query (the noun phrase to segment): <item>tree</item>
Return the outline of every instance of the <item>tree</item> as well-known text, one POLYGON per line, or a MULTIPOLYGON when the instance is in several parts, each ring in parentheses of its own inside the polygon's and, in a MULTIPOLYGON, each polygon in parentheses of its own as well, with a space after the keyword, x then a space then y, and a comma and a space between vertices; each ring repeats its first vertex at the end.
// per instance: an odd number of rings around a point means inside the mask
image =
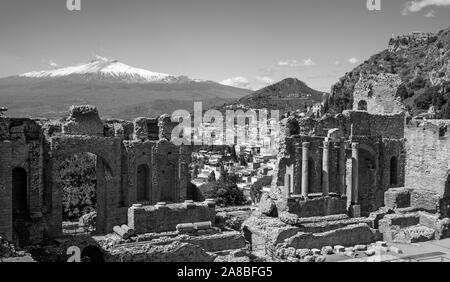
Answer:
POLYGON ((191 175, 191 179, 193 179, 197 178, 199 173, 199 169, 198 165, 194 165, 194 168, 191 175))
POLYGON ((63 220, 68 221, 73 221, 77 220, 82 216, 93 211, 95 211, 97 202, 96 195, 96 173, 95 169, 96 163, 96 156, 85 153, 72 156, 62 163, 59 169, 61 180, 60 184, 63 192, 63 220))
POLYGON ((203 198, 211 198, 215 199, 217 205, 222 207, 229 206, 234 206, 245 205, 246 201, 243 191, 239 189, 236 185, 219 182, 211 182, 203 185, 199 187, 203 196, 203 198))
POLYGON ((216 178, 214 170, 213 172, 212 170, 208 178, 208 182, 216 182, 216 178))

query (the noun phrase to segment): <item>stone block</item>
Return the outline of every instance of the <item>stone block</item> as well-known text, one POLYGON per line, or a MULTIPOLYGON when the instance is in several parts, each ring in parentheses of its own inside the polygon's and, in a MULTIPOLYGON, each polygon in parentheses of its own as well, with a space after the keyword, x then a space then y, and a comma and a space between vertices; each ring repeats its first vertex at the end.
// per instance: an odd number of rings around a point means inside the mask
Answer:
POLYGON ((326 255, 330 255, 334 253, 333 247, 329 246, 326 246, 322 248, 322 254, 326 255))
POLYGON ((340 245, 336 245, 335 247, 334 245, 334 249, 336 253, 341 253, 345 252, 345 247, 344 247, 340 245))
POLYGON ((314 255, 320 255, 321 254, 321 250, 315 248, 311 250, 314 255))
POLYGON ((410 199, 411 199, 410 191, 408 189, 402 188, 392 188, 385 192, 384 197, 384 203, 386 207, 392 209, 409 207, 411 203, 410 199))
POLYGON ((355 218, 361 217, 361 209, 360 205, 351 205, 349 208, 349 213, 350 217, 355 218))
POLYGON ((377 241, 375 244, 376 246, 381 247, 387 247, 388 246, 386 241, 377 241))
POLYGON ((389 248, 389 252, 391 252, 397 254, 403 254, 403 251, 397 247, 391 246, 389 248))
POLYGON ((186 223, 182 224, 178 224, 176 227, 176 230, 181 233, 190 233, 195 231, 196 229, 194 224, 192 223, 186 223))
POLYGON ((262 213, 269 216, 272 215, 276 207, 276 205, 273 199, 271 199, 269 195, 266 193, 264 193, 261 197, 261 199, 258 205, 261 212, 262 213))
POLYGON ((375 249, 372 248, 367 250, 366 249, 365 253, 367 256, 371 256, 375 255, 376 252, 375 249))
POLYGON ((424 210, 431 213, 435 213, 439 210, 439 206, 440 196, 438 193, 432 191, 415 189, 411 191, 411 207, 422 210, 424 210))

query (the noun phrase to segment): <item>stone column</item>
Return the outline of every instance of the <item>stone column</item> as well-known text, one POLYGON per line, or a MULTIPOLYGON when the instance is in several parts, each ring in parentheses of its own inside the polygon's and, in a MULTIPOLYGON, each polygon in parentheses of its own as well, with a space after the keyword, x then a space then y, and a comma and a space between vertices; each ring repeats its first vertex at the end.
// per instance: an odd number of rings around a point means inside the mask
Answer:
POLYGON ((359 171, 359 159, 358 161, 359 153, 359 144, 357 143, 352 143, 352 178, 351 203, 350 210, 349 212, 351 217, 360 217, 361 213, 360 209, 360 205, 358 203, 358 195, 359 185, 358 181, 359 175, 358 169, 359 171))
POLYGON ((295 144, 295 152, 294 169, 294 173, 293 171, 294 177, 294 194, 297 195, 301 194, 301 161, 302 149, 301 144, 295 144))
POLYGON ((358 204, 358 191, 359 187, 358 183, 359 173, 358 169, 359 169, 358 157, 359 153, 359 144, 357 143, 352 143, 352 173, 351 202, 353 204, 358 204))
POLYGON ((291 192, 291 174, 287 173, 286 172, 284 180, 286 195, 287 193, 287 197, 290 197, 292 193, 291 192))
POLYGON ((309 187, 309 174, 308 176, 309 168, 309 157, 310 143, 305 141, 302 145, 302 184, 301 188, 302 196, 306 198, 308 197, 309 187))
POLYGON ((330 142, 328 141, 324 141, 323 144, 323 148, 322 169, 322 188, 323 196, 328 196, 329 194, 329 173, 330 147, 330 142))
POLYGON ((346 185, 345 181, 346 169, 346 152, 345 143, 342 139, 339 145, 339 192, 341 196, 346 196, 346 185))

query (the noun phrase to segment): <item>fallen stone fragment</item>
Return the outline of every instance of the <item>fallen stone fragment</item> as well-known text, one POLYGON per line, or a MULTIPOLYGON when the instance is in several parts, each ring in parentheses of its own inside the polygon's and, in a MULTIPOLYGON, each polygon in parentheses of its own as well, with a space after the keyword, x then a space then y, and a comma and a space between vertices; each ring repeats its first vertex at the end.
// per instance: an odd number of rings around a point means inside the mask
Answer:
POLYGON ((400 249, 396 247, 392 246, 390 246, 389 249, 390 252, 397 254, 403 254, 403 251, 400 249))
POLYGON ((357 251, 366 251, 367 249, 367 245, 357 245, 353 248, 357 251))
POLYGON ((313 249, 311 250, 314 256, 315 255, 320 255, 321 254, 321 250, 317 249, 313 249))
POLYGON ((378 241, 377 240, 376 245, 382 247, 387 247, 387 242, 383 241, 378 241))
POLYGON ((332 247, 330 246, 326 246, 322 248, 322 254, 329 255, 333 254, 334 252, 332 247))
POLYGON ((127 239, 129 238, 129 234, 123 229, 122 228, 121 226, 114 226, 113 229, 114 232, 122 238, 126 240, 127 239))
POLYGON ((315 262, 325 262, 326 260, 327 259, 323 256, 317 256, 315 260, 315 262))
POLYGON ((334 249, 336 253, 340 253, 345 252, 345 248, 344 247, 340 245, 336 245, 335 247, 334 245, 334 249))

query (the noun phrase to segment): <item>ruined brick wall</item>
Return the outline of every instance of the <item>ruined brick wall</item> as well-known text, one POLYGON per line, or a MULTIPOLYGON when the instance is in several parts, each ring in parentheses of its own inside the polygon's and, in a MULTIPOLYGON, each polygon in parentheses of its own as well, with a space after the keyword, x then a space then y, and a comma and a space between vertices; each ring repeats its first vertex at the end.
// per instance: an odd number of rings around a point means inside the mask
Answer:
POLYGON ((450 140, 447 132, 447 128, 450 124, 449 120, 430 120, 426 121, 413 121, 408 124, 405 133, 407 139, 406 146, 406 167, 405 176, 406 180, 405 187, 415 189, 423 189, 433 191, 441 195, 445 195, 445 189, 450 171, 449 163, 450 155, 450 140))
MULTIPOLYGON (((276 200, 278 209, 285 210, 287 206, 288 192, 285 183, 285 176, 290 167, 293 171, 291 189, 296 195, 301 189, 301 172, 302 152, 295 154, 295 144, 310 143, 310 152, 311 164, 315 167, 311 170, 309 193, 322 193, 322 173, 323 143, 329 132, 336 131, 345 140, 346 152, 346 176, 347 198, 351 199, 351 143, 360 143, 359 192, 359 199, 364 215, 376 210, 384 204, 384 192, 391 187, 400 187, 404 185, 405 173, 405 160, 404 137, 405 118, 404 113, 386 115, 376 114, 371 114, 365 111, 344 111, 343 113, 333 116, 327 115, 319 119, 306 118, 298 119, 296 123, 289 123, 287 119, 281 123, 280 148, 270 196, 276 200), (301 134, 291 134, 297 132, 301 134), (391 181, 391 177, 396 181, 391 181)), ((339 144, 332 142, 330 146, 330 167, 329 192, 339 193, 339 144)))
MULTIPOLYGON (((11 159, 12 157, 11 142, 7 140, 0 141, 0 235, 8 240, 12 240, 12 212, 11 214, 12 206, 12 200, 11 177, 11 159)), ((1 136, 4 137, 6 132, 1 132, 1 136)), ((3 120, 1 122, 3 125, 3 120)))
POLYGON ((69 116, 63 126, 63 133, 71 135, 91 135, 104 136, 104 125, 99 116, 97 108, 89 105, 85 105, 83 106, 72 106, 69 111, 69 116))
POLYGON ((97 155, 96 173, 97 183, 97 231, 101 233, 111 232, 113 225, 127 223, 127 209, 136 202, 136 185, 139 165, 146 165, 149 169, 148 176, 149 204, 164 200, 176 203, 186 200, 189 175, 190 149, 185 146, 177 147, 166 139, 158 140, 159 136, 166 137, 175 123, 157 123, 166 119, 141 118, 131 122, 119 120, 101 121, 95 106, 72 106, 68 118, 61 122, 35 119, 0 118, 0 235, 13 240, 13 210, 12 206, 13 184, 12 174, 15 167, 23 170, 23 174, 19 180, 26 185, 26 204, 29 220, 21 223, 28 242, 40 242, 45 237, 60 236, 62 231, 62 195, 59 170, 62 162, 75 154, 90 153, 97 155))
POLYGON ((364 110, 372 114, 391 114, 403 112, 403 107, 401 101, 396 98, 397 91, 402 82, 399 75, 389 74, 380 74, 378 75, 371 75, 361 76, 360 79, 356 85, 353 95, 354 99, 353 110, 364 110))
POLYGON ((193 203, 173 204, 137 207, 132 207, 128 209, 128 226, 134 229, 137 234, 150 233, 154 233, 170 231, 175 231, 178 224, 187 223, 204 222, 211 221, 213 225, 215 221, 215 206, 205 202, 201 203, 193 203))
POLYGON ((388 115, 372 114, 362 111, 344 111, 343 115, 344 114, 350 122, 351 126, 351 130, 350 134, 357 135, 379 137, 395 139, 400 139, 404 138, 405 117, 404 113, 388 115))
POLYGON ((380 136, 387 138, 399 139, 404 138, 405 115, 402 113, 385 115, 381 114, 371 114, 365 111, 345 111, 341 114, 338 114, 333 116, 327 115, 319 119, 307 118, 298 119, 300 134, 312 136, 327 136, 328 131, 334 128, 338 128, 342 133, 347 138, 353 135, 371 136, 376 137, 380 136))
POLYGON ((3 234, 6 238, 13 239, 15 228, 26 229, 26 236, 23 236, 21 243, 38 242, 42 240, 43 236, 41 224, 42 218, 43 174, 43 140, 41 128, 39 121, 29 119, 11 118, 3 118, 0 122, 1 133, 2 167, 0 176, 2 180, 0 184, 0 194, 3 194, 0 215, 0 235, 3 234), (25 209, 27 219, 20 219, 20 223, 13 218, 13 187, 13 182, 19 180, 24 186, 26 195, 24 199, 20 201, 25 209), (16 170, 23 170, 23 175, 27 179, 14 179, 12 174, 16 170))

